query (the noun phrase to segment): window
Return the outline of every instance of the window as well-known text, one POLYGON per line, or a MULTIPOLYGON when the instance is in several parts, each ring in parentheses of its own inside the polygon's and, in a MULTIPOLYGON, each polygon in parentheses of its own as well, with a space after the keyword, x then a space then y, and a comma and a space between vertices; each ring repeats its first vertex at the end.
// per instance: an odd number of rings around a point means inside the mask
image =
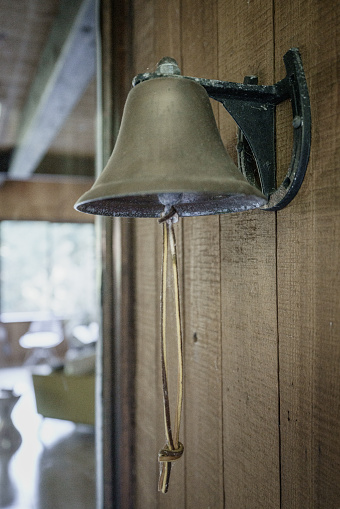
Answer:
POLYGON ((89 322, 96 319, 95 246, 95 236, 93 224, 82 224, 21 221, 2 221, 0 225, 1 299, 1 310, 2 316, 13 313, 30 314, 35 313, 52 314, 64 319, 77 317, 83 323, 89 322))

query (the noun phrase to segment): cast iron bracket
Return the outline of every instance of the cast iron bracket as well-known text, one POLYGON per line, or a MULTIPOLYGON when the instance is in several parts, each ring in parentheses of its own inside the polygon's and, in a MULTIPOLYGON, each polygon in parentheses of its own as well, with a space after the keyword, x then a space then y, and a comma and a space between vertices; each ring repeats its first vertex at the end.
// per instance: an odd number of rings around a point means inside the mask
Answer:
MULTIPOLYGON (((295 197, 303 181, 309 158, 311 139, 311 116, 308 90, 301 59, 298 49, 292 48, 283 57, 286 69, 286 77, 272 86, 257 85, 257 76, 247 76, 242 84, 202 78, 183 76, 183 78, 192 80, 203 86, 210 97, 220 102, 234 119, 239 127, 238 142, 237 148, 239 169, 251 184, 257 185, 257 173, 263 194, 267 197, 268 203, 261 208, 268 210, 279 210, 283 208, 295 197), (283 182, 277 186, 276 169, 276 135, 275 120, 276 106, 285 100, 290 100, 292 105, 293 147, 291 162, 283 182)), ((156 73, 147 73, 139 75, 134 78, 133 85, 152 78, 173 75, 180 75, 179 69, 174 59, 164 58, 160 63, 156 73)))

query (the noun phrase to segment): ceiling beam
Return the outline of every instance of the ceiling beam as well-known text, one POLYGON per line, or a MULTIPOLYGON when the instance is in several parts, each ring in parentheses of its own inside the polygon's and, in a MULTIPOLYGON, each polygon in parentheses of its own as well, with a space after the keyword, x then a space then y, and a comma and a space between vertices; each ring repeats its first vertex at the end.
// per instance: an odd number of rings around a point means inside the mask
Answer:
POLYGON ((34 176, 31 180, 7 180, 0 188, 0 221, 5 220, 28 220, 35 221, 40 220, 47 221, 70 222, 93 222, 93 218, 88 214, 82 214, 75 210, 72 205, 93 183, 93 179, 88 178, 70 177, 55 178, 34 176))
POLYGON ((96 63, 96 57, 95 0, 62 0, 59 13, 52 28, 49 39, 46 45, 39 64, 35 80, 32 84, 27 102, 23 111, 18 141, 9 168, 9 177, 24 179, 29 178, 38 166, 67 117, 82 95, 95 73, 96 63))

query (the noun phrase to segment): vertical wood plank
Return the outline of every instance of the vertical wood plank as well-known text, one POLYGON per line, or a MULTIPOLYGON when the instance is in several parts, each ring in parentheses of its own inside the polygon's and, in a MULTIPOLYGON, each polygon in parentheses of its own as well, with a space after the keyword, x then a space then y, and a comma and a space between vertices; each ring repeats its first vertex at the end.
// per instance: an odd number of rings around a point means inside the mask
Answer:
MULTIPOLYGON (((302 188, 291 205, 278 214, 278 284, 280 363, 282 458, 282 508, 337 509, 340 505, 340 328, 339 314, 340 294, 339 250, 340 222, 340 188, 338 175, 340 150, 340 132, 338 111, 339 99, 339 29, 340 7, 337 1, 321 2, 309 0, 283 3, 275 1, 275 40, 277 76, 283 73, 282 56, 289 47, 299 47, 302 57, 310 93, 312 112, 312 146, 310 162, 302 188)), ((291 149, 290 139, 283 138, 279 163, 288 165, 291 149)))
POLYGON ((158 411, 157 406, 158 370, 158 344, 159 332, 158 328, 159 318, 158 309, 159 305, 158 284, 158 267, 155 243, 157 236, 157 225, 154 219, 141 219, 136 221, 136 325, 136 406, 135 415, 136 437, 136 469, 137 475, 136 498, 136 507, 158 508, 157 497, 157 484, 158 478, 157 455, 159 445, 156 432, 158 411))
MULTIPOLYGON (((161 0, 155 0, 155 29, 154 33, 155 39, 155 56, 154 67, 163 56, 169 56, 176 59, 180 65, 181 61, 180 16, 180 0, 169 0, 165 2, 161 0)), ((169 264, 168 278, 167 317, 167 346, 169 393, 171 409, 171 418, 173 425, 176 411, 177 375, 177 343, 175 321, 174 294, 173 288, 172 269, 169 264)), ((167 495, 159 494, 158 508, 163 509, 171 509, 175 507, 185 507, 185 481, 184 470, 185 462, 183 457, 172 465, 169 489, 167 495)), ((158 348, 157 367, 157 403, 158 415, 157 432, 158 448, 161 449, 165 443, 165 433, 161 385, 160 352, 158 348)), ((179 260, 180 289, 183 289, 181 265, 182 256, 181 235, 182 228, 181 224, 176 224, 175 230, 179 260)), ((161 248, 162 228, 160 225, 157 232, 158 244, 158 288, 160 292, 160 271, 162 255, 161 248)), ((180 440, 183 441, 184 425, 182 420, 180 431, 180 440)))
POLYGON ((223 351, 223 375, 224 459, 226 507, 233 509, 250 508, 280 508, 280 500, 278 394, 277 369, 275 267, 275 229, 271 219, 264 218, 262 212, 253 212, 241 215, 236 214, 222 221, 221 241, 223 248, 221 256, 222 275, 223 351))
MULTIPOLYGON (((136 384, 135 388, 136 398, 135 420, 136 438, 136 508, 150 507, 152 509, 158 508, 157 485, 158 476, 157 455, 159 446, 156 435, 157 425, 157 387, 158 343, 159 333, 158 329, 159 315, 158 271, 157 238, 157 225, 155 220, 137 219, 136 224, 136 301, 135 305, 136 323, 136 384)), ((133 34, 133 52, 134 74, 153 69, 155 60, 154 46, 155 13, 153 0, 133 0, 133 17, 134 21, 133 34)))
MULTIPOLYGON (((159 302, 160 230, 155 221, 137 221, 136 250, 138 254, 136 288, 137 346, 136 419, 137 441, 137 507, 171 507, 286 508, 337 508, 340 497, 339 372, 339 256, 338 252, 340 192, 336 174, 339 158, 339 123, 336 115, 339 75, 337 64, 339 7, 335 1, 322 3, 314 0, 281 3, 264 0, 257 2, 218 0, 218 22, 215 2, 185 0, 163 4, 157 0, 134 0, 134 55, 135 73, 154 68, 158 59, 167 54, 178 59, 185 74, 239 81, 247 74, 258 74, 260 83, 269 84, 283 77, 282 55, 291 46, 300 46, 310 86, 314 124, 312 158, 305 182, 298 196, 288 208, 278 213, 278 247, 275 242, 276 224, 274 213, 250 212, 217 218, 187 219, 183 221, 185 360, 185 460, 174 469, 175 489, 162 499, 155 492, 158 473, 156 457, 163 430, 159 401, 159 332, 159 302), (275 11, 275 76, 273 70, 273 19, 275 11), (197 447, 204 435, 206 450, 197 447), (280 455, 282 474, 282 491, 280 495, 280 455), (277 344, 277 323, 279 328, 279 350, 277 344), (276 295, 278 280, 278 317, 276 295), (222 343, 220 327, 222 317, 222 343)), ((226 112, 219 108, 223 138, 231 154, 235 156, 236 129, 226 112)), ((282 154, 291 151, 290 137, 285 134, 288 123, 279 115, 278 126, 280 172, 287 161, 282 154)))
MULTIPOLYGON (((162 228, 158 224, 156 219, 150 220, 136 220, 137 236, 136 250, 138 254, 137 267, 137 290, 136 294, 137 332, 136 422, 137 444, 137 507, 160 508, 184 507, 184 462, 179 463, 172 470, 169 492, 165 495, 157 493, 157 489, 159 468, 157 458, 158 451, 165 445, 165 437, 163 417, 160 363, 160 288, 162 228)), ((180 60, 180 45, 179 0, 172 0, 165 3, 160 0, 145 1, 136 0, 134 4, 134 61, 135 73, 154 70, 158 61, 164 56, 170 56, 180 60)), ((175 349, 169 348, 168 357, 170 374, 177 365, 177 355, 175 349)), ((175 321, 169 315, 168 340, 171 346, 174 342, 173 325, 175 321)), ((176 386, 172 383, 170 397, 175 396, 176 386)), ((173 311, 169 306, 169 312, 173 311)))
POLYGON ((135 385, 135 367, 136 363, 135 344, 134 295, 134 279, 133 275, 135 254, 134 245, 134 223, 127 219, 115 218, 113 226, 113 257, 114 279, 115 285, 113 306, 116 314, 115 319, 115 333, 114 340, 115 344, 114 359, 114 394, 115 406, 113 427, 115 432, 114 453, 116 474, 116 492, 115 497, 116 507, 134 508, 135 476, 134 466, 135 462, 135 441, 134 418, 135 395, 134 391, 135 385))
POLYGON ((134 75, 143 72, 154 69, 154 62, 155 58, 154 51, 155 10, 154 5, 154 0, 133 0, 132 3, 133 14, 132 16, 134 21, 133 28, 133 61, 134 75))
MULTIPOLYGON (((112 241, 112 218, 100 218, 96 221, 100 229, 101 263, 101 338, 98 345, 97 352, 96 381, 96 419, 97 467, 97 504, 100 509, 104 507, 114 507, 115 478, 114 473, 114 436, 113 429, 114 401, 112 388, 114 377, 112 367, 114 360, 113 348, 114 324, 113 301, 113 264, 112 241)), ((98 70, 97 104, 100 114, 97 129, 97 142, 96 173, 100 175, 103 165, 103 161, 107 159, 112 151, 114 138, 112 120, 112 61, 110 53, 113 31, 111 22, 112 18, 112 4, 106 0, 102 0, 98 7, 100 34, 100 56, 98 70)))
MULTIPOLYGON (((183 220, 184 292, 185 354, 185 452, 186 480, 186 508, 211 507, 217 509, 223 507, 223 460, 222 437, 221 366, 220 305, 220 263, 219 240, 219 217, 187 218, 183 220)), ((182 73, 187 75, 216 78, 218 73, 217 58, 218 54, 217 41, 217 2, 182 0, 182 73)))
POLYGON ((169 56, 177 60, 180 66, 181 64, 181 37, 180 30, 181 26, 180 11, 180 0, 169 0, 165 2, 161 0, 154 0, 155 4, 155 25, 154 29, 155 45, 155 58, 154 67, 162 57, 169 56))
POLYGON ((184 224, 185 340, 185 448, 186 480, 186 508, 206 507, 223 508, 223 450, 222 427, 222 400, 220 322, 220 291, 219 232, 218 217, 186 218, 184 224))
MULTIPOLYGON (((225 505, 229 509, 271 509, 280 507, 280 485, 278 399, 277 328, 276 295, 276 265, 275 214, 258 211, 221 216, 221 271, 223 398, 223 426, 225 505)), ((261 84, 273 84, 273 66, 272 1, 250 2, 219 0, 219 79, 241 82, 246 74, 257 74, 261 84)), ((225 111, 220 111, 220 123, 224 140, 230 153, 235 159, 236 127, 225 111)))
MULTIPOLYGON (((97 400, 97 411, 98 423, 97 427, 98 475, 97 502, 98 508, 133 507, 134 491, 133 458, 134 454, 133 443, 133 409, 134 395, 133 390, 134 360, 133 279, 132 275, 133 265, 132 223, 118 219, 105 218, 100 221, 102 236, 102 343, 98 347, 97 400)), ((130 15, 129 6, 127 0, 121 0, 114 3, 104 0, 97 5, 100 23, 100 56, 98 98, 99 113, 97 152, 97 173, 102 172, 103 164, 110 156, 118 131, 122 108, 127 91, 127 77, 131 72, 129 55, 131 54, 130 15)))

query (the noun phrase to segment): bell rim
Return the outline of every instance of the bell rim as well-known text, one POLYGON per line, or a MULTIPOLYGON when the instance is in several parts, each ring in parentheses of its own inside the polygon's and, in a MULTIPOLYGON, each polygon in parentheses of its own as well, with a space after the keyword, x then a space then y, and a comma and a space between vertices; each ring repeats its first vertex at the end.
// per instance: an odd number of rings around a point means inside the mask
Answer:
POLYGON ((165 193, 190 193, 194 194, 199 193, 210 195, 227 196, 234 194, 254 195, 267 201, 261 190, 251 184, 245 180, 238 180, 226 177, 225 179, 211 178, 197 180, 187 179, 183 179, 178 184, 171 179, 146 179, 134 180, 132 189, 129 189, 128 183, 125 181, 98 184, 98 182, 81 196, 75 204, 75 209, 79 205, 100 200, 117 199, 130 196, 135 197, 149 195, 157 195, 165 193))
MULTIPOLYGON (((120 210, 117 210, 117 204, 122 203, 116 198, 112 198, 107 200, 94 200, 77 204, 76 210, 83 213, 94 215, 111 217, 132 218, 160 218, 164 210, 164 206, 159 204, 155 207, 150 207, 149 203, 142 208, 139 206, 128 209, 125 201, 120 210), (114 203, 115 207, 112 207, 112 202, 114 203)), ((191 207, 176 205, 176 211, 179 217, 194 217, 242 212, 257 209, 265 205, 267 201, 252 195, 243 195, 233 195, 235 205, 231 205, 227 196, 222 200, 214 203, 214 207, 209 201, 209 206, 203 208, 201 203, 191 204, 191 207), (242 205, 239 204, 241 197, 242 205), (197 209, 194 205, 198 205, 197 209), (244 200, 246 197, 246 203, 244 200)))
MULTIPOLYGON (((115 217, 159 217, 165 206, 159 201, 159 196, 165 193, 172 194, 183 193, 184 198, 175 206, 180 216, 196 216, 243 211, 261 207, 268 203, 261 191, 247 182, 232 182, 223 193, 220 182, 213 187, 209 178, 210 188, 200 188, 192 184, 185 186, 182 181, 180 186, 164 186, 154 186, 154 190, 144 182, 144 190, 140 189, 138 191, 121 193, 113 192, 108 192, 108 183, 97 187, 94 194, 92 188, 81 196, 74 206, 76 210, 87 213, 115 217), (100 194, 100 188, 105 189, 106 193, 100 194)), ((117 183, 113 183, 110 188, 117 190, 117 183)))

